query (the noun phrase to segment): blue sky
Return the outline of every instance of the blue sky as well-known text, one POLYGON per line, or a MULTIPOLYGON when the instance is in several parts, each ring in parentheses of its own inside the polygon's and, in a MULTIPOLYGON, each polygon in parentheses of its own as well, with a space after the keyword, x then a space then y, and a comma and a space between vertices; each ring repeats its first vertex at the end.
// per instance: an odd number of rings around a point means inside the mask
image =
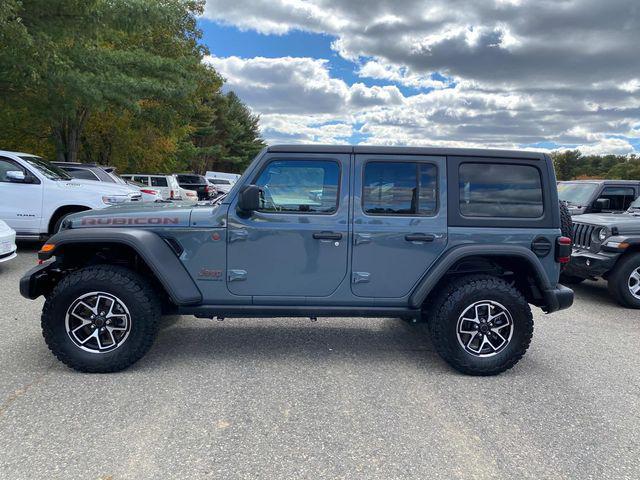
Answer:
POLYGON ((455 9, 448 0, 402 0, 402 9, 389 0, 233 0, 208 0, 205 15, 198 22, 212 57, 205 59, 228 80, 225 88, 234 90, 261 118, 262 133, 269 142, 342 143, 369 143, 395 145, 477 146, 538 149, 579 148, 586 153, 630 153, 640 151, 640 67, 635 46, 640 40, 640 20, 631 0, 622 0, 607 6, 587 0, 576 0, 559 10, 555 2, 529 2, 525 0, 496 0, 484 2, 457 0, 455 9))

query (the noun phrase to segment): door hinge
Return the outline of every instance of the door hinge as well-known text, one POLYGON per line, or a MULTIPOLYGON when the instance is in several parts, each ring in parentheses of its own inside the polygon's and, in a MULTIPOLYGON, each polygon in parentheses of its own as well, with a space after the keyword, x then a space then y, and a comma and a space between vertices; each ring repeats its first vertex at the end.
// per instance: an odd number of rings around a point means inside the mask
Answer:
POLYGON ((228 231, 229 243, 232 243, 236 241, 240 241, 247 240, 248 236, 248 232, 249 231, 245 230, 232 229, 228 231))
POLYGON ((236 281, 242 281, 246 280, 247 276, 247 271, 245 270, 233 269, 228 271, 228 280, 229 282, 236 281))
POLYGON ((369 283, 371 274, 368 272, 353 272, 352 277, 352 283, 356 284, 361 283, 369 283))
POLYGON ((356 233, 354 236, 354 245, 357 245, 371 243, 372 239, 370 234, 360 233, 356 233))

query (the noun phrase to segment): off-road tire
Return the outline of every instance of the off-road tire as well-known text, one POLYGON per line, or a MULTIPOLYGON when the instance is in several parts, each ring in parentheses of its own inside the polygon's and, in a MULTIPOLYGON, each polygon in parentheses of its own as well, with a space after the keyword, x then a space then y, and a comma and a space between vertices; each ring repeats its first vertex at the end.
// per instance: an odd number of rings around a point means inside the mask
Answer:
POLYGON ((608 278, 608 289, 610 293, 618 303, 625 307, 629 308, 640 309, 640 299, 633 296, 629 289, 628 284, 629 279, 632 272, 640 267, 640 253, 632 253, 624 256, 618 261, 608 278))
POLYGON ((573 224, 571 215, 567 205, 565 202, 560 201, 559 205, 561 224, 561 235, 573 239, 573 224))
POLYGON ((564 273, 560 273, 560 283, 566 285, 576 285, 581 283, 585 280, 587 280, 585 278, 573 275, 569 275, 564 273))
MULTIPOLYGON (((569 238, 573 241, 573 224, 571 215, 567 205, 565 202, 560 201, 559 206, 561 225, 561 235, 569 238)), ((568 264, 564 263, 560 267, 562 272, 568 264)), ((577 282, 573 282, 573 284, 580 283, 579 281, 577 282)), ((570 282, 564 282, 568 284, 570 282)))
POLYGON ((160 303, 156 293, 146 280, 132 270, 123 267, 110 265, 97 265, 78 270, 64 277, 55 287, 45 302, 41 318, 42 333, 49 348, 58 359, 69 367, 82 372, 101 373, 115 372, 125 369, 143 357, 150 348, 156 336, 160 314, 160 303), (131 320, 130 332, 123 344, 111 351, 102 353, 87 352, 78 347, 70 338, 65 327, 65 315, 71 304, 82 295, 94 291, 106 292, 117 297, 123 301, 130 312, 131 320))
POLYGON ((522 294, 509 283, 499 278, 489 275, 472 275, 454 278, 436 295, 429 311, 428 327, 432 341, 439 355, 454 368, 464 374, 479 376, 496 375, 511 368, 522 358, 529 346, 533 333, 533 319, 530 307, 522 294), (490 357, 478 357, 466 351, 458 341, 456 330, 459 317, 467 307, 480 300, 488 300, 498 302, 508 310, 513 320, 513 333, 510 341, 503 350, 490 357))

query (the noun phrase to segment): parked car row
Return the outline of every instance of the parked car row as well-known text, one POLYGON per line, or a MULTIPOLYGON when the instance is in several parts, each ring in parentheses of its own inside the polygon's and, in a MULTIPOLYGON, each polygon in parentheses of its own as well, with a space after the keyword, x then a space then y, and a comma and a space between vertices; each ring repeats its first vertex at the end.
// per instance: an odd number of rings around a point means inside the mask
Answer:
POLYGON ((607 281, 609 292, 622 306, 640 309, 640 181, 608 180, 589 180, 583 181, 559 182, 558 188, 559 198, 566 202, 573 219, 571 262, 565 267, 560 282, 567 284, 577 284, 587 279, 601 278, 607 281))
MULTIPOLYGON (((0 194, 3 200, 0 204, 0 220, 4 221, 14 236, 23 239, 38 239, 57 232, 67 217, 72 214, 87 210, 98 209, 131 202, 182 201, 194 203, 215 198, 222 193, 202 176, 193 174, 155 175, 138 174, 118 175, 113 167, 70 162, 50 162, 31 154, 0 150, 0 194)), ((6 243, 3 236, 5 230, 0 230, 0 260, 4 259, 6 243)))

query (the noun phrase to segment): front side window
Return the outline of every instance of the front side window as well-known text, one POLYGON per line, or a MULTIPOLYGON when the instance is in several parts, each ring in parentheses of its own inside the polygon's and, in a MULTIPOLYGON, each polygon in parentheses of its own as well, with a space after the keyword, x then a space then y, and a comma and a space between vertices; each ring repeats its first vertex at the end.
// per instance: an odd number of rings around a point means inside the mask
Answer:
POLYGON ((7 177, 7 172, 12 171, 20 171, 26 174, 25 169, 20 166, 16 163, 8 159, 4 158, 0 158, 0 182, 4 182, 8 183, 11 181, 7 177))
POLYGON ((620 211, 627 210, 635 198, 635 190, 631 187, 605 187, 602 192, 599 198, 605 199, 609 200, 609 206, 608 210, 620 211))
POLYGON ((338 189, 340 174, 340 168, 337 162, 320 160, 283 160, 270 162, 255 183, 261 189, 260 212, 334 213, 337 209, 338 203, 338 189))
POLYGON ((543 198, 540 173, 537 168, 525 165, 495 164, 487 163, 465 163, 460 165, 459 172, 459 201, 460 211, 463 216, 472 217, 534 218, 542 217, 543 213, 543 198))
POLYGON ((433 215, 437 209, 437 166, 427 163, 405 162, 370 162, 365 165, 363 185, 363 209, 366 214, 373 215, 433 215))

